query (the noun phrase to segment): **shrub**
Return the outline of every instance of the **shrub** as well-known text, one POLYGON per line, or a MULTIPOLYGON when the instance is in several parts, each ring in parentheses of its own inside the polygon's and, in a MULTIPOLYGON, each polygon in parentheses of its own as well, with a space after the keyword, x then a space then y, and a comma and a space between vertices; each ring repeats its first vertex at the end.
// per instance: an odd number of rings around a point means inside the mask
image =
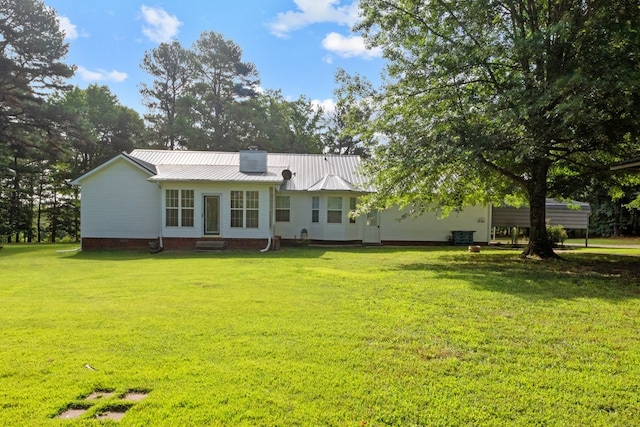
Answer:
POLYGON ((546 228, 548 236, 551 241, 553 245, 563 245, 565 241, 568 237, 567 233, 563 226, 559 224, 557 225, 551 225, 547 222, 546 228))

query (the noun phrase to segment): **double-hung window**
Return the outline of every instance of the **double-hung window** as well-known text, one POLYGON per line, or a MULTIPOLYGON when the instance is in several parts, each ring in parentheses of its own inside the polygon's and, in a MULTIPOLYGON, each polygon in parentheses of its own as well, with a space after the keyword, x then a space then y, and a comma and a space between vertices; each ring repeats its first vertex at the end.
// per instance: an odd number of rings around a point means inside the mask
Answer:
POLYGON ((236 228, 259 228, 259 191, 237 191, 235 190, 231 192, 231 227, 236 228))
POLYGON ((246 191, 246 228, 258 228, 259 224, 259 191, 246 191))
POLYGON ((165 225, 168 227, 194 227, 194 190, 187 190, 167 189, 165 192, 165 225))
POLYGON ((342 197, 328 197, 327 206, 327 223, 342 223, 342 197))
POLYGON ((290 222, 290 196, 276 196, 276 210, 275 214, 276 222, 290 222))
POLYGON ((320 213, 319 206, 319 197, 315 196, 316 197, 312 197, 312 223, 318 223, 319 221, 319 211, 320 213))
POLYGON ((355 197, 351 197, 350 199, 350 203, 349 210, 350 208, 349 223, 351 224, 355 224, 356 222, 356 218, 350 215, 356 210, 357 199, 355 197))

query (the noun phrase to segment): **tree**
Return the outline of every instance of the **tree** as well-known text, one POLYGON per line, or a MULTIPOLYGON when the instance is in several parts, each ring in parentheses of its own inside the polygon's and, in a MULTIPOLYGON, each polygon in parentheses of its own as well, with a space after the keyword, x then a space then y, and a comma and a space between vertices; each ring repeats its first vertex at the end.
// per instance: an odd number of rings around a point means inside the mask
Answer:
POLYGON ((78 176, 86 172, 118 154, 143 145, 144 131, 144 123, 136 111, 121 105, 116 97, 107 86, 92 84, 85 89, 75 88, 61 97, 57 97, 54 101, 56 106, 64 112, 66 121, 65 132, 68 151, 71 155, 74 167, 69 172, 78 176))
POLYGON ((325 125, 326 130, 323 136, 325 150, 332 154, 369 156, 369 150, 373 143, 371 135, 366 140, 362 139, 364 133, 358 132, 357 128, 349 124, 358 124, 367 123, 372 120, 374 109, 371 103, 371 95, 374 91, 370 82, 360 76, 350 76, 344 70, 340 69, 336 72, 335 79, 339 86, 334 92, 337 101, 334 110, 328 114, 325 125), (356 94, 364 95, 364 98, 357 99, 356 94))
POLYGON ((3 182, 2 207, 8 214, 8 220, 3 221, 4 233, 14 234, 17 242, 20 232, 32 239, 31 223, 33 196, 33 167, 46 156, 54 157, 60 154, 62 141, 57 123, 57 113, 46 101, 47 96, 56 90, 67 90, 65 80, 73 75, 73 69, 60 61, 67 55, 68 45, 64 43, 64 34, 59 28, 55 12, 38 0, 2 0, 0 4, 0 169, 11 173, 0 173, 3 182))
POLYGON ((190 92, 190 97, 184 100, 190 109, 190 121, 188 125, 192 132, 188 148, 195 149, 218 150, 235 150, 239 148, 238 144, 248 136, 242 103, 257 96, 259 82, 257 69, 254 64, 242 61, 242 49, 235 43, 214 32, 203 32, 193 46, 197 64, 197 80, 190 92))
MULTIPOLYGON (((256 98, 251 107, 252 115, 247 119, 253 126, 249 131, 252 136, 248 141, 248 145, 254 145, 273 152, 298 153, 322 153, 321 124, 323 111, 306 98, 302 96, 296 100, 290 101, 285 99, 280 91, 265 91, 256 98)), ((249 107, 250 102, 244 105, 249 107)))
POLYGON ((178 41, 174 40, 170 43, 161 43, 157 48, 145 53, 141 66, 143 70, 155 78, 152 85, 142 84, 140 91, 143 97, 143 102, 149 113, 144 117, 149 123, 157 146, 171 150, 179 148, 185 144, 184 128, 181 121, 185 112, 181 107, 181 100, 192 88, 195 82, 196 63, 193 52, 182 47, 178 41))
POLYGON ((374 172, 378 193, 369 199, 369 205, 395 203, 414 206, 418 212, 433 207, 458 208, 467 204, 500 201, 506 193, 521 194, 529 203, 531 215, 530 242, 523 254, 547 258, 556 256, 545 230, 545 196, 569 197, 579 189, 585 175, 638 146, 638 108, 640 77, 640 31, 640 10, 636 0, 512 0, 490 1, 454 0, 361 0, 362 21, 358 26, 369 45, 382 47, 389 64, 387 68, 388 79, 377 99, 381 109, 369 132, 381 132, 387 140, 377 148, 369 166, 374 172))

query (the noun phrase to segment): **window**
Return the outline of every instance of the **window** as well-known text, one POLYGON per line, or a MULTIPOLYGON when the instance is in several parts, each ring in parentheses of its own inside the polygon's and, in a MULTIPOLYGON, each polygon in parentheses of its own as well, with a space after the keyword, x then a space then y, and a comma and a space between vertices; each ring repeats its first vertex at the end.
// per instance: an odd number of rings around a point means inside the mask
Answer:
POLYGON ((231 227, 238 228, 259 228, 259 191, 231 191, 231 227))
MULTIPOLYGON (((355 197, 351 197, 350 199, 350 203, 349 210, 350 208, 350 213, 354 212, 356 210, 356 206, 357 200, 355 197)), ((355 224, 356 222, 356 218, 351 216, 349 216, 349 223, 351 224, 355 224)))
POLYGON ((181 226, 186 227, 194 227, 194 190, 181 190, 181 226))
POLYGON ((241 191, 231 191, 231 227, 238 228, 242 228, 244 224, 244 193, 241 191))
POLYGON ((259 191, 246 191, 246 228, 258 228, 259 224, 259 191))
POLYGON ((290 222, 290 196, 276 196, 276 222, 290 222))
POLYGON ((194 190, 185 190, 167 189, 165 192, 165 225, 168 227, 176 227, 180 226, 185 227, 194 227, 194 190))
POLYGON ((327 212, 327 223, 342 223, 342 197, 328 197, 327 212))
POLYGON ((318 223, 319 221, 319 197, 312 197, 312 222, 314 223, 318 223))
POLYGON ((166 200, 166 208, 165 213, 166 217, 166 221, 165 223, 167 227, 178 227, 179 198, 179 190, 171 190, 167 189, 165 194, 166 200))

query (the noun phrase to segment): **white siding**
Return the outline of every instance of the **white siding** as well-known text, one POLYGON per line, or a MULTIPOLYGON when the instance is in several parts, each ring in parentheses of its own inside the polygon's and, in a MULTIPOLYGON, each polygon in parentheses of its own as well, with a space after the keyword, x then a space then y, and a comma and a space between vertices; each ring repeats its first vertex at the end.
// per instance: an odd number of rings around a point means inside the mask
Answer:
POLYGON ((284 239, 299 239, 303 228, 308 231, 308 238, 312 240, 343 241, 362 240, 362 231, 364 218, 358 217, 355 224, 350 223, 348 217, 350 198, 358 195, 350 192, 345 193, 307 192, 289 192, 285 191, 277 193, 277 195, 290 196, 291 213, 289 222, 276 222, 276 234, 284 239), (328 197, 342 197, 342 223, 335 224, 327 222, 327 203, 328 197), (319 223, 312 223, 312 197, 319 197, 319 223))
POLYGON ((88 177, 81 182, 81 230, 83 238, 145 238, 154 239, 160 235, 160 194, 158 185, 147 181, 149 175, 122 157, 108 167, 88 177))
POLYGON ((204 196, 220 196, 220 238, 248 238, 267 239, 271 234, 269 221, 270 216, 269 185, 255 185, 235 183, 173 183, 163 182, 161 191, 162 197, 158 204, 161 217, 162 231, 164 237, 200 238, 204 236, 204 196), (194 227, 167 227, 165 215, 165 189, 194 190, 194 227), (230 195, 233 190, 242 191, 259 191, 259 218, 258 222, 259 228, 231 228, 230 195))
POLYGON ((381 213, 381 237, 383 241, 447 242, 452 231, 474 231, 474 242, 490 242, 490 207, 475 206, 466 208, 459 213, 453 212, 448 217, 440 218, 433 212, 427 212, 415 219, 409 218, 400 221, 396 220, 403 215, 397 208, 387 210, 381 213))

